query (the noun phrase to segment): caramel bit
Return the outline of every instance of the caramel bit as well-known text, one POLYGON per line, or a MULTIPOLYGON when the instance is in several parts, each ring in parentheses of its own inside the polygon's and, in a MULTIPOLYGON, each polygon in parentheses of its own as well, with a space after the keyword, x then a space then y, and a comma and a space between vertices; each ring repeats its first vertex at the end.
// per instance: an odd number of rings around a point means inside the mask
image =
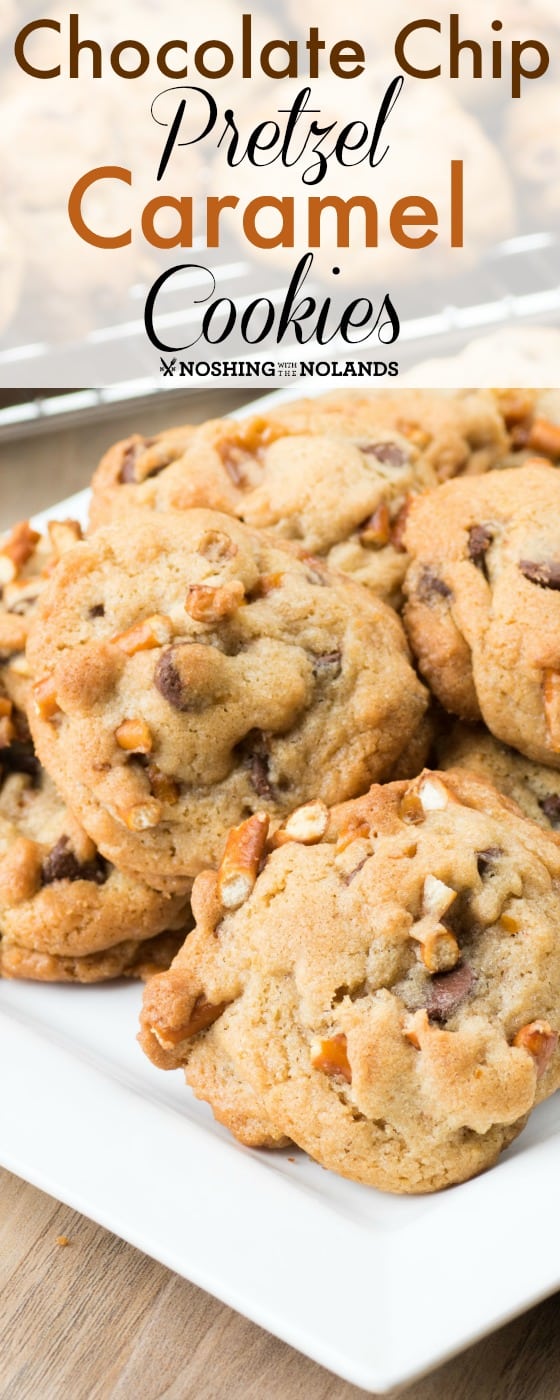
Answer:
POLYGON ((130 656, 142 651, 158 648, 170 642, 173 636, 173 625, 170 618, 164 615, 156 614, 150 616, 124 632, 117 635, 111 639, 113 644, 130 656))
POLYGON ((264 855, 270 819, 262 812, 253 815, 229 833, 221 863, 218 872, 218 892, 222 906, 226 909, 238 909, 250 895, 255 885, 260 861, 264 855))
POLYGON ((544 707, 548 746, 555 752, 560 752, 560 672, 548 669, 543 672, 543 689, 544 707))
POLYGON ((520 928, 519 920, 511 914, 505 912, 501 914, 499 921, 501 928, 507 933, 514 934, 518 932, 520 928))
POLYGON ((370 828, 364 820, 353 815, 348 823, 340 832, 337 839, 335 850, 336 855, 341 854, 350 844, 359 839, 368 839, 370 835, 370 828))
POLYGON ((291 842, 300 843, 304 845, 311 845, 320 842, 326 831, 329 817, 328 810, 325 803, 321 799, 306 804, 295 810, 275 833, 270 844, 275 847, 291 842))
POLYGON ((381 548, 390 542, 391 534, 391 525, 388 507, 383 502, 359 529, 360 542, 366 546, 377 548, 381 548))
POLYGON ((418 824, 424 820, 424 811, 417 791, 413 789, 408 789, 400 800, 399 809, 399 817, 405 822, 418 824))
POLYGON ((147 775, 152 793, 157 799, 161 803, 168 805, 176 805, 179 799, 180 793, 179 785, 170 777, 159 769, 154 763, 148 765, 147 771, 147 775))
POLYGON ((280 572, 275 573, 261 574, 257 581, 251 590, 251 599, 255 600, 261 598, 268 596, 271 592, 281 587, 284 578, 284 574, 280 572))
POLYGON ((179 1027, 167 1027, 151 1026, 152 1032, 163 1049, 174 1049, 183 1042, 191 1038, 210 1027, 222 1014, 227 1007, 228 1003, 211 1004, 202 993, 194 1003, 188 1022, 184 1025, 179 1027))
POLYGON ((240 580, 233 579, 220 586, 198 585, 190 585, 185 604, 185 608, 190 617, 196 622, 210 624, 218 622, 234 614, 241 605, 245 597, 245 590, 240 580))
POLYGON ((411 420, 400 419, 396 425, 400 433, 418 449, 423 450, 428 446, 431 440, 429 432, 416 422, 411 420))
POLYGON ((67 1236, 63 1235, 56 1236, 56 1243, 58 1247, 65 1248, 71 1246, 71 1241, 67 1236))
POLYGON ((9 536, 0 549, 0 584, 6 584, 12 581, 31 557, 40 538, 40 533, 32 529, 28 521, 16 523, 9 536))
POLYGON ((350 1085, 352 1078, 352 1073, 347 1054, 347 1038, 342 1032, 329 1038, 313 1038, 310 1055, 312 1067, 330 1076, 342 1078, 350 1085))
POLYGON ((403 1034, 406 1040, 418 1051, 422 1048, 419 1035, 420 1029, 425 1030, 429 1029, 429 1022, 426 1010, 412 1014, 405 1018, 403 1029, 403 1034))
POLYGON ((536 1063, 537 1079, 541 1078, 545 1072, 556 1049, 558 1041, 558 1033, 552 1029, 548 1021, 544 1020, 537 1020, 522 1027, 515 1036, 512 1043, 514 1047, 524 1049, 532 1056, 536 1063))
POLYGON ((12 718, 13 705, 11 701, 7 698, 0 696, 0 748, 7 748, 14 740, 16 736, 16 730, 12 718))
POLYGON ((286 430, 281 424, 268 422, 264 417, 255 416, 240 423, 216 446, 225 469, 235 487, 242 488, 246 485, 246 478, 243 471, 243 463, 249 457, 255 457, 279 438, 286 435, 286 430))
POLYGON ((122 722, 115 731, 115 738, 119 747, 125 751, 146 754, 151 752, 153 745, 153 740, 151 732, 146 722, 141 719, 127 719, 122 722))
POLYGON ((43 719, 48 720, 52 719, 59 709, 53 676, 46 676, 34 684, 32 688, 36 710, 38 715, 43 719))
POLYGON ((48 523, 48 530, 51 547, 57 560, 83 538, 81 526, 77 521, 68 519, 63 521, 52 521, 48 523))
POLYGON ((125 825, 132 831, 140 831, 156 827, 162 818, 162 804, 155 798, 147 798, 144 802, 135 805, 119 814, 125 825))
POLYGON ((534 451, 554 460, 560 456, 560 426, 544 418, 535 418, 529 427, 528 433, 524 435, 524 439, 520 444, 516 438, 515 430, 513 436, 514 446, 525 446, 534 451))

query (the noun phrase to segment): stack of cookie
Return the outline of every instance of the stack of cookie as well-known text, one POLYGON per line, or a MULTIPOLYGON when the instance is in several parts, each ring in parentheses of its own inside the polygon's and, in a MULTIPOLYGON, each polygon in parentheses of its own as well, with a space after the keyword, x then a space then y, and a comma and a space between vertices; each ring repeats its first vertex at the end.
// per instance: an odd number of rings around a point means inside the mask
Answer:
POLYGON ((560 607, 558 430, 538 393, 449 392, 412 391, 328 395, 237 422, 219 420, 147 440, 134 436, 109 451, 94 477, 90 532, 84 541, 68 523, 51 527, 48 541, 21 525, 4 545, 3 612, 0 616, 2 787, 0 795, 0 950, 4 975, 90 980, 169 965, 145 992, 142 1047, 162 1068, 184 1066, 188 1083, 243 1142, 264 1147, 295 1141, 321 1162, 350 1177, 394 1191, 432 1190, 479 1172, 521 1130, 532 1107, 560 1084, 560 838, 560 657, 556 653, 560 607))
POLYGON ((42 536, 25 522, 15 527, 0 549, 1 602, 0 607, 0 901, 0 973, 5 977, 50 981, 97 982, 124 975, 145 976, 168 966, 192 922, 188 897, 158 893, 144 881, 116 868, 99 850, 61 794, 56 781, 56 767, 51 777, 39 762, 31 736, 27 715, 34 706, 26 644, 40 596, 67 549, 71 552, 82 534, 75 521, 51 522, 46 536, 42 536))

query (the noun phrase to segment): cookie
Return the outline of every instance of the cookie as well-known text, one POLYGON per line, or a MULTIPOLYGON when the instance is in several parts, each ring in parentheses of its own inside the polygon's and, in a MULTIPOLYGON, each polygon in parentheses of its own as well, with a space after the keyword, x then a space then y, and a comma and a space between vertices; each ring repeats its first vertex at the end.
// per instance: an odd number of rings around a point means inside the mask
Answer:
POLYGON ((434 487, 442 477, 464 470, 485 470, 509 449, 501 413, 490 395, 456 395, 453 403, 440 396, 396 393, 337 394, 293 403, 270 413, 242 420, 213 420, 196 429, 178 430, 155 439, 131 438, 108 451, 94 477, 90 518, 92 526, 128 516, 133 507, 162 511, 204 505, 232 514, 253 528, 270 530, 278 537, 297 541, 332 567, 348 573, 393 606, 400 606, 407 561, 401 542, 401 521, 411 496, 434 487))
POLYGON ((460 474, 480 474, 498 465, 511 444, 499 404, 490 391, 473 389, 452 390, 402 389, 364 391, 347 389, 332 392, 315 399, 303 399, 278 408, 270 416, 280 422, 290 422, 291 431, 307 432, 310 421, 315 421, 318 431, 346 432, 354 424, 354 434, 359 423, 359 434, 381 428, 397 432, 419 451, 422 471, 436 476, 438 482, 460 474))
POLYGON ((82 537, 81 527, 75 520, 50 521, 45 534, 34 529, 29 521, 18 522, 0 543, 0 685, 20 711, 26 711, 29 682, 29 668, 25 653, 30 624, 39 596, 59 558, 82 537))
MULTIPOLYGON (((157 508, 157 477, 182 458, 196 430, 188 424, 149 437, 133 434, 111 446, 104 455, 93 477, 91 485, 92 493, 89 516, 91 530, 110 522, 114 519, 126 517, 131 508, 142 507, 157 508)), ((176 503, 170 498, 168 507, 176 503)))
POLYGON ((379 427, 372 440, 359 436, 360 421, 329 430, 319 411, 317 425, 311 413, 306 432, 291 431, 289 415, 280 422, 265 417, 211 421, 192 432, 184 446, 169 433, 142 451, 138 438, 133 448, 121 443, 106 456, 94 478, 91 520, 93 525, 107 517, 124 518, 135 506, 160 511, 206 505, 237 517, 252 528, 265 529, 282 539, 295 540, 330 566, 348 573, 392 605, 399 605, 407 560, 399 541, 400 515, 412 492, 425 490, 437 484, 435 473, 423 463, 420 452, 400 434, 379 427), (122 485, 108 487, 109 474, 122 485))
MULTIPOLYGON (((505 465, 522 465, 532 454, 548 460, 555 465, 560 464, 560 393, 558 389, 527 388, 495 390, 495 395, 510 435, 510 450, 504 460, 505 465)), ((540 345, 542 358, 541 367, 550 373, 558 355, 560 338, 557 331, 541 331, 539 341, 534 341, 533 346, 540 345)))
POLYGON ((182 931, 181 942, 190 920, 190 903, 186 897, 162 895, 105 861, 57 792, 52 781, 38 763, 16 713, 13 742, 0 748, 0 963, 5 976, 31 976, 39 980, 96 980, 119 975, 128 968, 147 964, 154 936, 164 934, 173 941, 155 945, 155 949, 172 948, 175 931, 182 931))
POLYGON ((0 937, 0 977, 11 980, 28 980, 44 982, 97 983, 123 977, 132 977, 146 980, 169 967, 183 940, 183 934, 167 932, 141 942, 131 939, 97 953, 75 957, 54 955, 25 947, 0 937))
POLYGON ((484 477, 451 481, 413 502, 406 521, 405 542, 412 561, 407 574, 405 622, 411 644, 430 687, 446 709, 471 722, 483 719, 493 735, 534 761, 560 769, 560 478, 552 466, 536 462, 516 469, 490 473, 484 477))
POLYGON ((549 767, 530 761, 514 750, 499 742, 481 725, 469 726, 457 721, 446 731, 438 735, 435 742, 435 752, 439 768, 466 768, 516 802, 524 814, 550 831, 560 832, 560 774, 549 767))
POLYGON ((181 514, 135 515, 126 528, 107 526, 62 557, 35 611, 27 652, 35 680, 30 718, 37 753, 104 856, 158 888, 182 892, 200 869, 217 861, 229 825, 262 806, 277 819, 316 792, 328 802, 363 791, 371 779, 388 775, 422 720, 428 699, 410 664, 404 632, 396 615, 368 591, 307 556, 216 512, 192 510, 181 514))
POLYGON ((267 844, 267 817, 256 814, 230 835, 220 870, 201 874, 192 891, 196 926, 169 972, 154 979, 145 993, 140 1041, 147 1055, 162 1068, 184 1066, 187 1082, 241 1141, 256 1147, 294 1141, 321 1164, 355 1180, 395 1192, 425 1192, 459 1182, 490 1166, 524 1125, 531 1108, 560 1084, 560 940, 560 843, 524 818, 513 804, 468 773, 457 770, 379 787, 329 813, 318 801, 293 814, 267 844))

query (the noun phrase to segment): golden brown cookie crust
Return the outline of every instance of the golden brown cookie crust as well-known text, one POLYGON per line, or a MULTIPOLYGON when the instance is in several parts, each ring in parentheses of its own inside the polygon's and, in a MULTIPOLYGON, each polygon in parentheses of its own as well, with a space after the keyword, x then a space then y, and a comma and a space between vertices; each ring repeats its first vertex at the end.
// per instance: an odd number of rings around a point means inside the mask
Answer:
POLYGON ((497 404, 490 394, 470 391, 454 395, 399 390, 361 392, 345 391, 291 404, 237 421, 227 419, 210 421, 191 431, 186 441, 168 434, 147 443, 136 436, 110 450, 93 478, 92 526, 127 517, 132 509, 169 510, 205 506, 231 514, 253 528, 270 530, 281 538, 299 541, 304 548, 357 579, 397 608, 403 600, 401 590, 407 562, 401 542, 401 518, 412 496, 434 487, 442 479, 464 471, 482 471, 494 466, 507 450, 508 439, 497 404))
MULTIPOLYGON (((140 1041, 147 1054, 162 1067, 184 1066, 187 1081, 243 1141, 255 1142, 255 1122, 262 1123, 262 1142, 288 1135, 322 1164, 360 1181, 396 1192, 427 1191, 461 1181, 490 1165, 522 1128, 532 1107, 560 1083, 559 1019, 560 947, 555 933, 560 912, 560 842, 521 816, 516 806, 470 774, 457 770, 372 788, 368 794, 325 813, 317 803, 301 811, 270 839, 253 882, 235 909, 231 904, 231 871, 201 874, 192 892, 196 927, 168 973, 153 981, 145 994, 140 1041), (246 1125, 243 1120, 243 1086, 251 1093, 246 1125)), ((239 856, 258 835, 254 819, 231 838, 239 856)))
POLYGON ((80 956, 59 956, 21 946, 0 937, 0 976, 10 980, 91 984, 127 977, 146 980, 169 967, 182 940, 182 934, 164 933, 143 942, 128 940, 96 953, 80 956))
POLYGON ((452 480, 412 504, 406 523, 405 542, 412 560, 407 574, 405 624, 422 672, 444 707, 470 722, 482 718, 496 737, 538 763, 560 768, 560 478, 551 465, 535 461, 518 469, 494 472, 475 480, 452 480))
POLYGON ((443 769, 460 767, 467 769, 517 803, 524 815, 551 831, 560 833, 560 773, 550 767, 532 762, 513 749, 499 742, 481 725, 468 726, 457 721, 438 734, 435 743, 435 751, 438 767, 443 769))
POLYGON ((35 758, 30 741, 21 740, 0 749, 0 932, 5 966, 15 967, 29 961, 38 968, 77 963, 93 970, 99 965, 103 977, 111 975, 106 969, 112 964, 112 949, 117 945, 125 947, 123 967, 135 948, 163 933, 182 929, 183 937, 190 924, 190 902, 187 896, 165 896, 105 861, 58 793, 52 781, 35 758))
POLYGON ((98 847, 116 865, 167 891, 184 891, 198 870, 218 860, 230 822, 262 807, 277 819, 316 792, 328 802, 364 789, 373 777, 387 776, 422 721, 428 699, 410 665, 404 632, 395 614, 366 590, 305 556, 216 512, 191 512, 135 518, 126 530, 109 526, 63 558, 40 602, 27 650, 36 678, 31 726, 39 755, 98 847))

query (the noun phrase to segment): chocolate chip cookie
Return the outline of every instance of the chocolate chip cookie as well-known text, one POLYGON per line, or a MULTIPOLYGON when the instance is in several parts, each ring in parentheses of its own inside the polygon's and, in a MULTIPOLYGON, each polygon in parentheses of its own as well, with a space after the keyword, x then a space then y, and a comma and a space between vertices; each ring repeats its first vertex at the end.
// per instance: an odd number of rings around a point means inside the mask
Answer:
POLYGON ((481 725, 467 725, 457 720, 446 732, 439 734, 435 743, 435 751, 438 767, 443 769, 459 767, 468 769, 516 802, 526 816, 549 830, 560 832, 560 773, 549 767, 535 763, 498 741, 481 725))
POLYGON ((184 891, 197 871, 217 861, 229 825, 263 806, 276 819, 315 793, 330 802, 365 790, 372 778, 387 776, 422 721, 428 699, 411 666, 404 633, 396 615, 365 588, 325 568, 321 561, 255 532, 217 512, 191 510, 181 514, 137 515, 127 527, 108 526, 62 557, 38 605, 28 644, 28 656, 35 678, 30 720, 38 754, 97 846, 113 863, 166 891, 184 891))
POLYGON ((305 399, 279 407, 269 416, 280 422, 289 421, 292 431, 308 431, 307 424, 314 420, 318 431, 347 432, 352 424, 361 434, 382 428, 388 432, 395 431, 419 451, 422 470, 435 475, 438 482, 463 474, 479 474, 499 465, 510 444, 510 439, 498 401, 488 389, 434 390, 409 388, 370 391, 350 390, 335 391, 315 399, 305 399))
POLYGON ((154 979, 145 993, 140 1042, 148 1055, 161 1068, 181 1066, 196 1096, 209 1101, 217 1118, 250 1146, 275 1146, 292 1139, 320 1163, 356 1180, 395 1192, 425 1192, 462 1181, 494 1163, 502 1149, 520 1132, 532 1107, 560 1084, 560 940, 560 842, 525 818, 512 803, 468 773, 456 770, 380 787, 329 812, 318 800, 293 813, 270 839, 266 815, 257 813, 230 834, 219 871, 202 873, 192 891, 196 926, 168 973, 154 979))
POLYGON ((34 529, 28 521, 18 522, 0 543, 0 683, 5 694, 22 711, 26 711, 29 671, 25 650, 31 619, 40 594, 59 558, 82 537, 81 527, 75 520, 50 521, 45 535, 34 529))
MULTIPOLYGON (((188 447, 195 429, 188 424, 149 437, 133 434, 112 446, 104 455, 93 477, 91 485, 92 493, 89 517, 92 530, 110 522, 115 518, 124 518, 133 507, 145 505, 154 509, 157 495, 153 488, 157 478, 181 459, 188 447)), ((175 504, 171 498, 168 505, 175 504)))
POLYGON ((186 897, 166 897, 117 869, 104 859, 63 802, 54 785, 37 760, 18 716, 12 713, 13 738, 0 749, 0 970, 4 976, 52 980, 99 980, 147 967, 151 960, 164 967, 179 946, 175 930, 181 931, 181 942, 190 921, 190 903, 186 897))
POLYGON ((493 472, 474 480, 457 479, 414 501, 406 521, 405 542, 412 560, 405 583, 408 600, 405 612, 406 629, 423 673, 443 707, 469 721, 484 720, 492 734, 536 762, 560 768, 560 478, 553 466, 537 462, 512 470, 493 472))
POLYGON ((94 478, 91 520, 93 527, 110 518, 122 518, 136 507, 161 511, 205 505, 229 513, 254 528, 270 531, 279 537, 300 542, 305 549, 325 559, 328 565, 348 573, 396 607, 402 601, 401 588, 407 562, 400 540, 400 518, 411 493, 437 485, 437 477, 414 444, 393 429, 376 426, 373 435, 360 436, 360 421, 328 425, 319 411, 317 423, 311 414, 305 431, 292 431, 289 415, 280 422, 266 417, 210 421, 192 432, 185 449, 165 466, 169 445, 159 440, 143 452, 138 444, 133 450, 137 455, 134 467, 121 466, 123 455, 130 464, 128 444, 117 445, 103 461, 94 478))
POLYGON ((341 393, 293 403, 265 415, 239 420, 214 420, 190 431, 188 439, 170 434, 154 440, 130 439, 110 450, 94 475, 91 526, 128 515, 134 506, 162 511, 204 505, 232 514, 250 526, 296 541, 334 567, 348 573, 394 606, 399 606, 407 561, 402 544, 402 520, 411 496, 436 486, 439 480, 458 471, 487 469, 507 450, 508 440, 498 407, 490 394, 420 394, 397 392, 341 393))

